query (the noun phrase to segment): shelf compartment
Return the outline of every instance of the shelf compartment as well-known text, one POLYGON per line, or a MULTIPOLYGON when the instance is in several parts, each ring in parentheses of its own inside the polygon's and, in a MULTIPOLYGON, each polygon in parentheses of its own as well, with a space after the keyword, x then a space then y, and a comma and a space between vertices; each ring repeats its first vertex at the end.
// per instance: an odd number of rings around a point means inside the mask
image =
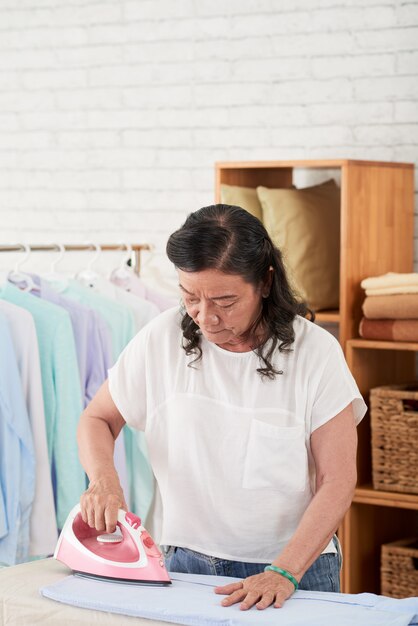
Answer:
POLYGON ((400 509, 390 505, 377 506, 361 502, 354 502, 347 514, 339 531, 339 535, 343 545, 343 588, 345 593, 359 593, 363 592, 380 593, 380 560, 381 544, 387 543, 415 535, 418 521, 418 514, 416 510, 400 509))
POLYGON ((390 271, 401 272, 413 272, 414 165, 405 163, 378 162, 344 159, 320 159, 315 160, 232 161, 215 163, 215 200, 219 203, 221 183, 255 188, 259 185, 275 188, 291 188, 294 182, 293 171, 299 169, 313 169, 336 170, 341 179, 340 286, 340 309, 339 320, 336 315, 317 317, 320 322, 339 322, 339 340, 344 349, 347 340, 357 336, 361 317, 361 305, 364 299, 364 292, 359 284, 366 277, 379 275, 390 271))
MULTIPOLYGON (((368 402, 369 389, 383 385, 403 383, 409 382, 415 378, 415 351, 407 351, 391 346, 392 350, 379 348, 375 342, 357 339, 348 341, 346 347, 346 356, 348 365, 359 387, 360 392, 368 402)), ((358 442, 357 465, 359 485, 371 483, 371 445, 370 418, 367 414, 358 426, 358 442)), ((386 344, 391 342, 377 342, 386 344)))

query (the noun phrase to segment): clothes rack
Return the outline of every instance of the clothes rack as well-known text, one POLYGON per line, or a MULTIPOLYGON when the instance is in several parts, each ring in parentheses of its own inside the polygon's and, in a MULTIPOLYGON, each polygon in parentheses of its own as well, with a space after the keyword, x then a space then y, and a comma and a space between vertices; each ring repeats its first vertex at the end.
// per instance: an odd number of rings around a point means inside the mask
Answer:
POLYGON ((61 248, 59 244, 6 244, 0 245, 0 252, 14 252, 25 251, 27 248, 30 252, 37 251, 60 251, 62 248, 65 252, 70 251, 94 251, 100 248, 100 251, 132 251, 131 265, 136 274, 140 274, 140 253, 144 250, 151 250, 150 244, 98 244, 88 243, 86 244, 63 244, 61 248))

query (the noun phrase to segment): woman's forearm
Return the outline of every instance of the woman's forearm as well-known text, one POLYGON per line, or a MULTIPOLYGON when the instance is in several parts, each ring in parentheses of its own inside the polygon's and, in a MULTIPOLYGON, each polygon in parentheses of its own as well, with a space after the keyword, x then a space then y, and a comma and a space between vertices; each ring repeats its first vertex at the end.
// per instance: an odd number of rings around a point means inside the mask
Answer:
POLYGON ((120 508, 128 510, 113 459, 115 442, 125 423, 111 397, 106 380, 81 416, 77 433, 80 460, 90 480, 89 486, 80 499, 81 514, 84 522, 88 523, 90 527, 109 532, 114 531, 118 517, 118 512, 120 508))
POLYGON ((77 432, 80 460, 91 482, 97 481, 106 477, 109 480, 116 481, 119 485, 119 480, 115 468, 113 459, 115 442, 125 423, 113 401, 109 391, 108 381, 105 381, 81 416, 77 432))
POLYGON ((114 450, 114 437, 109 426, 106 421, 98 417, 93 416, 85 411, 81 416, 77 434, 80 461, 86 472, 91 482, 102 480, 113 480, 119 482, 113 460, 114 450))
POLYGON ((284 549, 273 562, 273 564, 289 571, 299 580, 324 549, 334 534, 350 505, 354 494, 355 480, 345 479, 340 481, 326 482, 320 486, 305 512, 293 536, 284 549))

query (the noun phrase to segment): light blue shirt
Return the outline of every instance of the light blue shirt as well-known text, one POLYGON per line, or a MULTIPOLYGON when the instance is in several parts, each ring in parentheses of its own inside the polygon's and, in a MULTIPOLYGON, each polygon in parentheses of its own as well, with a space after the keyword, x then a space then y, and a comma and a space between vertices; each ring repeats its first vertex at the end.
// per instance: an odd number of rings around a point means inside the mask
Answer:
POLYGON ((55 499, 58 528, 62 528, 69 512, 78 501, 86 486, 86 477, 79 461, 76 434, 77 427, 83 404, 77 359, 72 327, 69 314, 60 307, 20 290, 9 283, 5 283, 0 289, 0 297, 29 311, 33 317, 37 333, 39 348, 49 457, 55 485, 55 499))
POLYGON ((68 577, 48 587, 41 589, 41 595, 68 604, 91 609, 191 626, 354 626, 406 626, 418 623, 418 598, 408 598, 401 601, 371 594, 344 594, 325 592, 296 591, 280 609, 268 608, 260 611, 254 607, 247 611, 241 611, 239 603, 228 607, 221 606, 222 595, 214 594, 214 587, 239 581, 239 579, 229 577, 171 573, 172 585, 168 588, 148 586, 123 585, 116 583, 82 579, 74 576, 68 577))
POLYGON ((0 479, 0 563, 11 565, 28 560, 29 550, 30 514, 35 491, 35 457, 31 430, 10 329, 6 317, 0 313, 0 479))
POLYGON ((6 510, 6 505, 3 492, 2 482, 0 478, 0 540, 7 535, 8 529, 7 525, 6 510))

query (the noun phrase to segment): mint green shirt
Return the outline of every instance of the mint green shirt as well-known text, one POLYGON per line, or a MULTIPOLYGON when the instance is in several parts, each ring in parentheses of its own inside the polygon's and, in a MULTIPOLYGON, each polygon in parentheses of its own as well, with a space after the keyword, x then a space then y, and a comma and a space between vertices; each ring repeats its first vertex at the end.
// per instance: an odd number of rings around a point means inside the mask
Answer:
POLYGON ((32 314, 35 324, 39 347, 48 450, 54 486, 57 523, 58 528, 62 528, 69 512, 78 501, 86 486, 86 477, 78 458, 76 431, 83 405, 79 373, 74 338, 69 314, 60 307, 40 299, 6 282, 0 289, 0 298, 26 309, 32 314))

